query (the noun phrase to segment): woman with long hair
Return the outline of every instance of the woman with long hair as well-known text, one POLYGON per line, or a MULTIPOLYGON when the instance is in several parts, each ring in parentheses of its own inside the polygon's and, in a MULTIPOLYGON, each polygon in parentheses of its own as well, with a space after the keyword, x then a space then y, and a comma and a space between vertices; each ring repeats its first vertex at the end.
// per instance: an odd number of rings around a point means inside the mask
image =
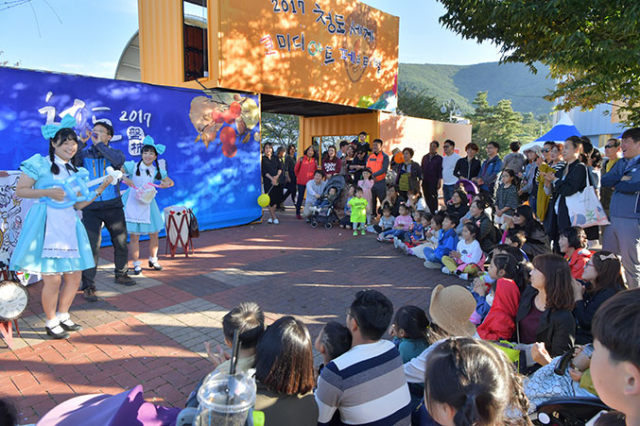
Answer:
POLYGON ((559 356, 574 346, 576 327, 575 320, 572 314, 574 306, 573 280, 568 263, 560 256, 554 254, 538 255, 533 261, 534 268, 531 273, 531 285, 538 293, 531 308, 542 312, 535 334, 536 342, 531 349, 531 359, 542 366, 549 363, 552 357, 559 356))
POLYGON ((545 190, 552 194, 552 198, 545 222, 545 227, 554 243, 554 251, 558 253, 558 238, 561 231, 571 226, 571 220, 566 203, 566 198, 579 192, 584 190, 587 185, 588 173, 587 167, 580 160, 580 156, 582 152, 582 142, 578 136, 570 136, 564 144, 563 155, 567 165, 554 174, 549 172, 544 174, 545 190))
POLYGON ((435 421, 444 426, 497 425, 527 425, 531 424, 527 417, 529 404, 524 392, 521 379, 507 359, 495 346, 487 342, 471 338, 449 338, 438 345, 432 353, 427 363, 424 379, 425 393, 425 405, 435 421))
POLYGON ((532 208, 527 205, 520 205, 515 210, 512 218, 507 221, 508 227, 517 230, 521 230, 525 233, 526 241, 522 249, 531 261, 536 255, 551 253, 550 244, 543 225, 538 221, 532 208))
POLYGON ((262 335, 258 343, 256 353, 256 365, 257 395, 254 409, 265 413, 265 426, 277 426, 287 424, 306 426, 315 426, 318 421, 318 407, 313 392, 315 384, 313 362, 313 348, 310 334, 305 324, 291 316, 286 316, 279 319, 269 326, 262 335))
POLYGON ((583 282, 574 281, 573 285, 575 305, 573 312, 577 324, 576 343, 581 345, 594 342, 591 332, 591 326, 593 318, 597 310, 604 302, 617 293, 627 289, 623 278, 621 261, 615 254, 607 251, 600 251, 593 254, 584 267, 584 271, 582 275, 583 282))

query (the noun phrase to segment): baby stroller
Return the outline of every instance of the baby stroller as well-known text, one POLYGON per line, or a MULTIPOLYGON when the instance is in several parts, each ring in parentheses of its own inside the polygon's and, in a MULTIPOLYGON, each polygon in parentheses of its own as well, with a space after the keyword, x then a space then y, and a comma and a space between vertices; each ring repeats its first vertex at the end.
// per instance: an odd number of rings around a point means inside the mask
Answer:
POLYGON ((469 204, 471 202, 473 198, 473 197, 479 193, 479 190, 475 184, 475 183, 470 180, 464 179, 459 179, 456 184, 456 186, 461 186, 467 194, 469 204))
POLYGON ((336 206, 340 199, 346 184, 344 176, 340 175, 333 175, 328 181, 322 195, 324 197, 328 194, 332 187, 336 189, 336 196, 329 206, 323 207, 311 216, 310 225, 314 228, 318 227, 318 223, 324 223, 325 229, 331 229, 333 225, 333 222, 340 220, 336 213, 336 206))

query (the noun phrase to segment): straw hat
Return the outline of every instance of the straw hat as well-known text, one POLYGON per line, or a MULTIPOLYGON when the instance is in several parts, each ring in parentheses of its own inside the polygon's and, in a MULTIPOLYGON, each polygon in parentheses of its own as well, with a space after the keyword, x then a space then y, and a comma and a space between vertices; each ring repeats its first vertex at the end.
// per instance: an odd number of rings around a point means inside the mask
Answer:
POLYGON ((453 336, 460 337, 472 337, 476 332, 476 328, 469 320, 476 307, 476 303, 474 298, 468 290, 461 286, 457 285, 453 285, 446 288, 440 284, 432 291, 429 313, 433 322, 438 326, 453 336))

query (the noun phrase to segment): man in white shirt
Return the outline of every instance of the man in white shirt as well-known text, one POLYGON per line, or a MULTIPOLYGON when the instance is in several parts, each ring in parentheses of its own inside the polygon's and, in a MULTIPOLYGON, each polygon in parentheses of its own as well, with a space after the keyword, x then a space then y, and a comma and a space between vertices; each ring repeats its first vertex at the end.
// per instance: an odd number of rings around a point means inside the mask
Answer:
POLYGON ((333 360, 321 371, 315 396, 319 411, 318 425, 340 424, 351 425, 409 426, 411 422, 410 394, 405 377, 401 356, 394 344, 382 337, 390 325, 393 315, 393 306, 391 301, 381 293, 375 290, 364 290, 358 292, 347 313, 346 324, 352 336, 352 346, 350 350, 333 360), (341 422, 337 423, 332 420, 338 411, 341 422))
POLYGON ((443 145, 444 153, 442 165, 443 192, 445 204, 450 200, 454 192, 455 186, 458 179, 454 176, 454 170, 458 160, 461 158, 460 155, 454 152, 455 142, 451 140, 446 140, 443 145))

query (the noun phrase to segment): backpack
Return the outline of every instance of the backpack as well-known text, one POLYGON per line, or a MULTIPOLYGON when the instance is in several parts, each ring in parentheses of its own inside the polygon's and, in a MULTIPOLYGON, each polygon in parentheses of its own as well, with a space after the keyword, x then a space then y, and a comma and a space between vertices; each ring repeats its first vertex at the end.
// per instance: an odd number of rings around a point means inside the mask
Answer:
POLYGON ((198 222, 196 217, 192 209, 188 209, 189 215, 189 238, 198 238, 200 234, 198 222))

